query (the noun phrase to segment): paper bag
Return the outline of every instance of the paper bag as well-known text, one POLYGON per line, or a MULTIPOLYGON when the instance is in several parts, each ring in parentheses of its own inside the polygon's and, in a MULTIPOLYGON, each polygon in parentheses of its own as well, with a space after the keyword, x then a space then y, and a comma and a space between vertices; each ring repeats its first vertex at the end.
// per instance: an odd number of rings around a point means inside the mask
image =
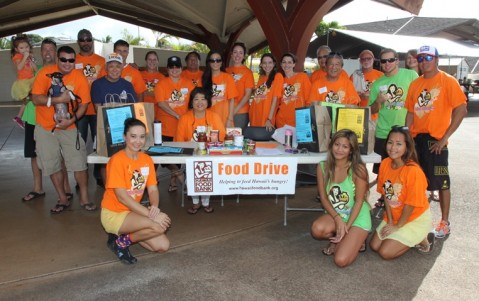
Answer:
POLYGON ((125 142, 123 138, 124 122, 127 118, 132 117, 139 119, 146 125, 146 147, 154 145, 153 131, 154 113, 154 103, 145 103, 126 104, 108 104, 104 106, 99 106, 97 110, 97 138, 96 136, 97 146, 96 151, 98 155, 111 157, 115 153, 125 147, 125 142))
POLYGON ((319 147, 319 152, 326 152, 332 135, 336 132, 336 124, 337 112, 338 108, 342 108, 346 106, 342 104, 331 103, 327 102, 314 102, 314 116, 319 147))
POLYGON ((362 107, 358 108, 338 108, 337 125, 337 130, 344 129, 349 129, 353 131, 357 134, 360 151, 361 154, 364 155, 372 153, 374 149, 375 137, 375 123, 371 119, 371 113, 369 107, 362 107))

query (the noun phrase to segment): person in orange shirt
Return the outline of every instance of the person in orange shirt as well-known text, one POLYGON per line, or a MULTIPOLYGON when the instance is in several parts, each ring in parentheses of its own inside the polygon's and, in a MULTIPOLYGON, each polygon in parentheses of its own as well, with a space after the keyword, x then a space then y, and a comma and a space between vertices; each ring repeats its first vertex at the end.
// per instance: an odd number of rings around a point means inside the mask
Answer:
POLYGON ((341 55, 332 52, 328 57, 326 62, 327 70, 327 75, 314 82, 312 85, 309 97, 309 102, 318 101, 345 104, 359 105, 360 99, 352 83, 349 79, 340 76, 343 69, 343 59, 341 55))
MULTIPOLYGON (((191 141, 197 141, 198 134, 201 130, 206 132, 210 129, 215 130, 219 130, 219 137, 220 141, 223 141, 225 136, 225 127, 219 115, 209 109, 212 105, 211 95, 209 90, 203 87, 197 87, 191 92, 188 106, 190 109, 186 114, 181 117, 178 123, 178 127, 174 141, 182 142, 191 141)), ((209 202, 210 196, 202 196, 201 198, 201 206, 200 203, 200 196, 192 196, 193 206, 187 210, 189 214, 196 214, 202 206, 205 213, 212 213, 214 210, 209 202)))
MULTIPOLYGON (((178 121, 182 115, 186 113, 188 109, 187 102, 189 95, 194 88, 193 83, 187 79, 181 76, 182 68, 181 59, 176 56, 168 57, 167 66, 168 77, 159 82, 155 89, 155 101, 159 106, 158 115, 154 118, 162 122, 162 141, 173 141, 176 133, 178 121)), ((184 175, 180 170, 178 165, 171 164, 167 165, 162 165, 170 170, 172 174, 168 191, 172 192, 177 190, 177 180, 184 183, 184 175)))
POLYGON ((388 156, 381 162, 377 190, 384 197, 386 209, 383 220, 377 228, 370 242, 371 249, 376 252, 384 259, 388 260, 396 258, 404 254, 412 247, 416 247, 420 253, 431 253, 434 242, 434 233, 429 233, 432 223, 432 219, 428 201, 426 194, 427 180, 418 162, 413 139, 407 127, 401 126, 393 126, 386 140, 386 149, 388 156))
POLYGON ((199 53, 195 51, 192 51, 187 54, 185 58, 186 66, 182 73, 182 76, 190 80, 191 80, 195 87, 200 86, 201 86, 201 80, 203 73, 199 68, 201 57, 199 53))
POLYGON ((438 69, 439 57, 437 49, 432 46, 422 46, 418 51, 417 58, 422 75, 410 84, 405 105, 407 111, 406 124, 411 130, 411 134, 415 139, 419 162, 425 173, 428 180, 428 191, 439 190, 439 199, 441 211, 441 220, 435 229, 436 238, 445 238, 450 232, 449 212, 451 199, 448 154, 448 140, 460 125, 467 112, 466 98, 455 78, 438 69))
POLYGON ((208 53, 206 60, 207 64, 202 77, 202 86, 212 92, 212 105, 211 110, 217 113, 222 119, 226 127, 230 127, 234 126, 234 100, 238 95, 238 93, 232 76, 224 71, 223 61, 222 56, 220 51, 213 50, 208 53))
POLYGON ((310 105, 309 98, 311 88, 311 84, 307 75, 303 72, 295 72, 294 69, 297 59, 295 55, 291 53, 287 53, 282 56, 281 65, 284 77, 282 98, 279 104, 275 122, 276 128, 280 128, 287 124, 291 126, 296 126, 295 117, 295 109, 301 107, 308 106, 310 105))
MULTIPOLYGON (((355 71, 351 74, 350 78, 361 100, 359 106, 364 107, 368 107, 368 103, 370 91, 371 86, 375 80, 384 75, 384 73, 373 68, 375 58, 373 52, 365 48, 359 55, 359 60, 361 68, 355 71)), ((376 120, 378 117, 377 113, 371 115, 371 120, 376 120)))
POLYGON ((125 41, 120 39, 114 43, 114 52, 119 54, 122 56, 123 64, 122 78, 126 79, 127 81, 131 82, 137 95, 138 102, 143 102, 143 93, 147 91, 147 89, 142 77, 141 73, 134 67, 127 63, 127 58, 129 54, 129 43, 125 41))
POLYGON ((231 56, 233 66, 226 68, 226 72, 232 74, 234 79, 238 95, 235 99, 234 112, 233 111, 234 119, 234 125, 243 129, 244 130, 248 126, 249 120, 249 111, 250 103, 249 103, 254 85, 254 80, 252 71, 244 65, 246 52, 247 52, 246 47, 243 43, 235 43, 233 46, 231 56))
MULTIPOLYGON (((329 54, 332 52, 329 46, 325 45, 321 45, 317 50, 316 55, 317 53, 318 66, 319 64, 319 69, 314 72, 311 75, 310 79, 311 83, 315 83, 314 82, 322 77, 326 76, 327 72, 326 64, 326 60, 329 54)), ((344 77, 348 78, 348 73, 344 70, 341 72, 341 76, 344 77)))
MULTIPOLYGON (((145 56, 146 66, 146 70, 140 72, 145 83, 147 91, 144 94, 144 102, 156 103, 155 98, 155 93, 154 95, 155 88, 158 83, 166 77, 158 71, 159 63, 158 54, 154 51, 148 51, 145 56)), ((159 107, 155 105, 155 119, 159 114, 159 107)))
POLYGON ((112 156, 107 165, 107 179, 101 207, 101 222, 108 235, 107 245, 115 254, 122 263, 133 264, 138 260, 129 252, 129 245, 137 243, 149 251, 163 253, 169 249, 170 243, 166 235, 171 223, 171 219, 159 209, 159 194, 153 160, 140 150, 145 146, 146 137, 146 126, 140 120, 128 117, 125 121, 123 136, 126 144, 125 148, 112 156), (148 193, 149 206, 145 207, 139 204, 146 189, 148 193))
POLYGON ((253 100, 250 107, 249 113, 250 125, 260 127, 266 127, 268 131, 272 131, 274 129, 277 106, 282 95, 283 81, 283 77, 281 73, 277 71, 276 64, 276 60, 270 52, 262 55, 260 62, 260 76, 253 94, 253 100))
POLYGON ((70 46, 61 46, 57 52, 57 65, 44 66, 37 75, 32 88, 32 100, 36 107, 36 119, 35 136, 38 164, 44 175, 50 176, 59 198, 58 203, 51 210, 52 214, 61 213, 71 205, 63 187, 62 157, 68 170, 73 172, 80 189, 80 206, 87 211, 96 210, 96 205, 90 202, 88 198, 87 157, 85 143, 78 134, 75 123, 83 116, 90 101, 90 90, 88 82, 80 70, 75 70, 74 66, 75 60, 75 52, 70 46), (69 110, 62 115, 59 108, 66 106, 69 110), (53 80, 62 76, 62 81, 53 80))

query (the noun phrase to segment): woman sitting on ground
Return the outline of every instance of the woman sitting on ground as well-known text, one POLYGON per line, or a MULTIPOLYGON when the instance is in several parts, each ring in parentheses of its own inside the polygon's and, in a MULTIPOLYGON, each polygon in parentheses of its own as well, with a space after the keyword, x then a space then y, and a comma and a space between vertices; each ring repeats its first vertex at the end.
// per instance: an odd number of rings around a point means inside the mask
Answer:
MULTIPOLYGON (((198 133, 200 129, 203 133, 209 130, 219 130, 219 140, 224 142, 225 132, 225 128, 220 116, 209 109, 212 105, 211 94, 206 88, 197 87, 191 92, 188 106, 190 110, 180 118, 174 141, 180 142, 197 141, 198 133)), ((210 196, 208 195, 201 195, 201 206, 200 203, 200 196, 192 196, 193 206, 187 210, 189 214, 195 214, 203 207, 204 212, 211 213, 214 211, 213 207, 209 204, 210 196)))
POLYGON ((134 243, 138 243, 147 250, 155 252, 166 252, 169 248, 170 243, 165 233, 172 223, 169 217, 159 209, 159 193, 157 185, 156 174, 152 158, 140 151, 145 144, 146 138, 146 127, 140 120, 133 118, 125 119, 124 136, 126 148, 112 156, 107 165, 107 177, 102 204, 101 221, 104 228, 109 235, 107 245, 118 257, 123 263, 134 264, 138 260, 129 253, 129 246, 134 243), (144 193, 147 188, 150 205, 148 209, 140 204, 144 193))
POLYGON ((314 221, 311 230, 312 236, 317 239, 329 239, 329 246, 321 251, 326 255, 334 255, 334 260, 337 266, 344 267, 353 263, 360 252, 365 251, 365 241, 371 228, 370 208, 367 201, 368 187, 368 172, 365 165, 360 156, 359 147, 356 134, 352 130, 344 129, 335 133, 328 147, 327 160, 319 163, 317 170, 317 181, 322 205, 326 212, 314 221))
POLYGON ((369 246, 384 259, 393 259, 402 255, 412 247, 416 246, 417 250, 422 253, 429 253, 432 249, 434 241, 434 233, 429 233, 432 227, 432 219, 426 194, 427 180, 418 162, 414 142, 406 126, 395 126, 391 130, 387 138, 386 150, 389 157, 381 161, 377 190, 384 198, 386 211, 383 220, 377 228, 369 246))

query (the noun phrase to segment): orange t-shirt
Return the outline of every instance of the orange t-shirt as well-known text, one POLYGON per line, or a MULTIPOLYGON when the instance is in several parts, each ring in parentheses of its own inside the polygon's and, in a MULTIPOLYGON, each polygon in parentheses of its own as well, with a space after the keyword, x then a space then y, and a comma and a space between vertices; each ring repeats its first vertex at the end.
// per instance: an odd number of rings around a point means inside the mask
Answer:
MULTIPOLYGON (((235 98, 235 107, 237 106, 245 94, 245 89, 249 88, 252 89, 254 88, 254 80, 252 71, 244 65, 240 66, 234 66, 226 68, 227 73, 229 73, 233 76, 238 94, 235 98)), ((249 111, 249 100, 237 113, 237 114, 248 113, 249 111)))
MULTIPOLYGON (((172 109, 181 116, 185 114, 188 110, 188 104, 191 91, 195 88, 192 82, 184 78, 180 77, 178 82, 174 83, 171 78, 167 77, 165 79, 161 80, 155 88, 154 92, 155 94, 155 102, 167 102, 170 108, 172 109)), ((160 108, 158 109, 158 115, 155 115, 155 119, 162 121, 162 135, 170 137, 174 137, 177 129, 178 120, 160 108)))
MULTIPOLYGON (((154 72, 142 71, 141 74, 147 89, 146 93, 144 94, 143 101, 145 102, 156 103, 154 93, 155 88, 159 81, 163 80, 166 76, 159 72, 154 72)), ((158 106, 155 106, 155 119, 157 115, 158 117, 158 110, 160 110, 158 106)))
POLYGON ((211 110, 217 113, 221 118, 225 125, 228 118, 229 110, 230 100, 238 96, 238 93, 234 81, 233 77, 229 74, 222 71, 219 75, 213 76, 212 80, 213 84, 212 95, 212 105, 211 110))
POLYGON ((146 91, 147 91, 147 89, 142 76, 139 70, 136 69, 129 64, 127 64, 122 71, 122 73, 121 77, 130 82, 131 82, 134 88, 136 94, 139 95, 146 91))
MULTIPOLYGON (((363 72, 364 78, 364 80, 366 84, 366 92, 370 91, 370 87, 371 87, 375 80, 384 75, 384 73, 375 69, 373 69, 367 72, 363 72)), ((368 99, 363 99, 365 100, 361 100, 360 105, 362 107, 368 107, 368 99)), ((353 74, 352 73, 349 80, 353 81, 353 74)))
POLYGON ((450 125, 451 121, 452 111, 457 107, 466 103, 466 98, 459 85, 456 79, 443 71, 439 71, 434 77, 427 79, 422 76, 416 79, 410 84, 405 105, 408 112, 413 113, 413 121, 410 130, 411 135, 415 138, 417 134, 423 133, 427 133, 438 140, 442 138, 450 125))
MULTIPOLYGON (((415 208, 406 222, 412 221, 425 212, 429 207, 428 199, 426 195, 427 185, 427 180, 425 175, 421 168, 417 163, 411 162, 397 169, 392 169, 392 159, 388 157, 381 162, 378 179, 377 190, 380 194, 384 196, 385 201, 390 205, 393 224, 397 224, 403 211, 405 205, 409 205, 415 208)), ((384 221, 388 222, 387 214, 384 214, 384 221)))
POLYGON ((176 134, 173 141, 182 142, 197 141, 196 128, 199 126, 205 126, 213 130, 219 130, 219 137, 220 141, 224 141, 225 133, 225 128, 224 124, 219 115, 209 109, 206 110, 205 118, 195 118, 193 110, 191 109, 179 119, 176 134))
POLYGON ((128 194, 135 202, 139 203, 141 200, 145 190, 147 187, 157 185, 156 174, 153 160, 147 155, 141 152, 138 153, 138 159, 136 160, 129 158, 125 151, 121 150, 112 156, 107 164, 106 171, 107 176, 104 195, 102 200, 101 207, 116 212, 132 211, 120 202, 114 191, 115 188, 125 188, 128 194))
MULTIPOLYGON (((102 77, 99 75, 105 72, 105 59, 97 54, 93 54, 89 56, 84 56, 80 54, 77 54, 75 60, 75 69, 81 70, 83 74, 87 79, 90 87, 93 81, 100 77, 102 77)), ((90 103, 87 108, 85 115, 96 115, 96 112, 93 103, 90 103)))
MULTIPOLYGON (((310 78, 311 83, 313 83, 318 80, 322 77, 325 77, 327 74, 327 72, 320 68, 320 69, 317 70, 313 72, 310 78)), ((344 77, 349 78, 349 77, 346 71, 343 69, 341 73, 340 77, 344 77)))
POLYGON ((185 78, 190 80, 194 85, 196 87, 201 87, 201 81, 203 73, 202 71, 192 72, 187 69, 184 69, 181 74, 181 76, 185 78))
POLYGON ((358 105, 360 102, 360 98, 355 89, 353 84, 349 78, 342 77, 340 76, 336 81, 332 82, 328 81, 326 77, 322 77, 316 81, 312 84, 311 91, 309 97, 309 102, 317 101, 328 102, 342 104, 349 104, 358 105))
MULTIPOLYGON (((17 69, 17 80, 30 79, 34 77, 34 70, 32 65, 33 63, 30 57, 29 59, 26 59, 24 67, 20 70, 17 69)), ((22 59, 24 54, 17 53, 12 57, 12 61, 14 64, 16 69, 16 64, 17 65, 22 59)))
MULTIPOLYGON (((272 83, 270 88, 267 88, 266 83, 268 77, 265 75, 260 76, 258 81, 257 86, 253 93, 253 100, 250 107, 249 113, 250 125, 253 126, 257 126, 261 127, 265 126, 266 120, 268 119, 272 103, 273 97, 277 97, 276 107, 277 107, 281 98, 283 91, 283 77, 281 73, 277 72, 272 83)), ((270 123, 275 124, 276 110, 270 123)))
POLYGON ((309 98, 311 86, 309 79, 305 73, 299 72, 294 75, 290 78, 284 77, 282 96, 276 116, 276 128, 280 128, 287 124, 291 126, 296 126, 295 117, 295 109, 301 107, 308 106, 310 105, 309 98))
MULTIPOLYGON (((82 72, 82 71, 74 69, 68 74, 63 76, 63 80, 65 87, 81 98, 81 105, 87 105, 91 102, 90 89, 88 82, 82 72)), ((44 66, 37 74, 32 89, 32 95, 48 95, 48 91, 51 85, 51 78, 47 77, 47 75, 55 72, 60 72, 57 65, 44 66)), ((56 124, 53 117, 55 112, 54 105, 50 107, 39 105, 41 106, 36 106, 36 123, 48 131, 52 130, 56 124)), ((68 129, 75 128, 75 123, 73 123, 68 129)), ((71 106, 69 105, 70 114, 74 114, 71 110, 71 106)))

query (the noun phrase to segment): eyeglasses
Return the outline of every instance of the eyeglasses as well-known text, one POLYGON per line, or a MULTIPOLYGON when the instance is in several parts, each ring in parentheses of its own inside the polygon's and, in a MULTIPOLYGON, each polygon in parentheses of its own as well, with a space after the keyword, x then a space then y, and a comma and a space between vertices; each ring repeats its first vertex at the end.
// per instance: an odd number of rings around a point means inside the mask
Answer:
POLYGON ((422 63, 424 61, 431 62, 433 60, 435 56, 429 55, 426 55, 422 56, 418 56, 417 59, 418 63, 422 63))
POLYGON ((316 58, 321 59, 325 59, 329 56, 327 55, 322 55, 324 56, 319 56, 316 58))
POLYGON ((209 59, 209 62, 212 63, 221 63, 222 61, 222 59, 209 59))
POLYGON ((63 57, 59 57, 59 60, 64 63, 68 62, 69 63, 73 63, 75 62, 75 58, 68 59, 63 57))
POLYGON ((381 64, 385 64, 389 62, 389 63, 393 63, 393 62, 397 61, 397 58, 391 58, 387 59, 380 59, 381 64))
POLYGON ((360 61, 370 61, 374 58, 370 57, 365 57, 367 58, 360 58, 360 61))
POLYGON ((91 42, 94 40, 91 38, 85 38, 81 39, 78 39, 78 42, 91 42))

